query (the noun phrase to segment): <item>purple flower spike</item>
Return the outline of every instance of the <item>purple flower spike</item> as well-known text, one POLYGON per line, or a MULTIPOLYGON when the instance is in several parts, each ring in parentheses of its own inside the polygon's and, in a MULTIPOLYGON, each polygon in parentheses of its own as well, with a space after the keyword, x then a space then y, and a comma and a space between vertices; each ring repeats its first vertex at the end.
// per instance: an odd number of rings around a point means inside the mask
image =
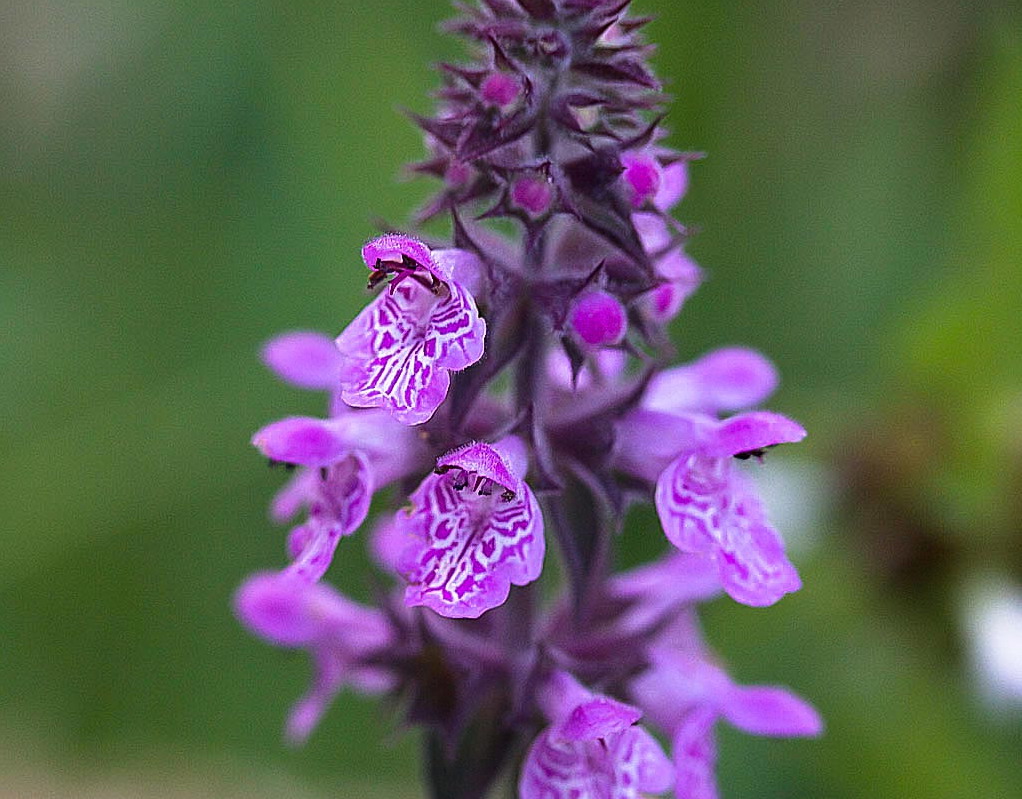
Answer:
POLYGON ((437 258, 419 240, 394 234, 367 243, 362 253, 373 272, 369 282, 378 283, 391 273, 395 275, 387 290, 376 297, 335 340, 342 356, 341 383, 343 401, 355 407, 387 407, 397 420, 410 426, 427 421, 445 399, 450 381, 449 372, 464 369, 482 358, 486 323, 479 315, 473 297, 451 274, 459 260, 452 257, 437 258))
POLYGON ((397 516, 395 524, 411 541, 401 557, 401 570, 409 584, 405 596, 407 606, 424 605, 444 616, 454 618, 474 618, 506 601, 511 584, 525 585, 540 576, 545 549, 542 517, 535 497, 522 478, 524 455, 519 440, 512 438, 493 446, 476 442, 454 451, 439 460, 436 473, 428 476, 411 496, 412 509, 397 516))
POLYGON ((599 347, 618 344, 622 341, 627 330, 627 312, 619 300, 613 295, 601 290, 595 290, 584 293, 575 301, 570 310, 568 320, 571 330, 584 347, 599 347))
POLYGON ((557 672, 548 681, 540 700, 552 724, 539 735, 528 752, 519 781, 519 798, 525 799, 634 799, 645 794, 659 794, 669 789, 673 780, 673 768, 657 742, 646 730, 635 725, 642 713, 638 709, 604 696, 592 694, 565 672, 557 672))
POLYGON ((689 364, 664 370, 652 379, 643 398, 643 407, 670 413, 682 413, 694 411, 712 414, 755 406, 767 398, 775 389, 778 383, 777 371, 769 360, 755 351, 743 348, 723 348, 709 353, 689 364))
POLYGON ((320 333, 309 331, 295 331, 275 337, 264 346, 262 356, 264 363, 283 380, 300 388, 312 390, 334 390, 337 386, 340 370, 341 358, 332 339, 320 333))
POLYGON ((366 661, 393 645, 395 634, 384 613, 353 602, 327 586, 298 579, 286 572, 256 574, 243 584, 235 596, 235 611, 242 623, 257 635, 272 643, 283 647, 308 649, 314 665, 313 683, 310 690, 292 709, 286 727, 286 737, 291 744, 300 744, 308 737, 337 693, 347 682, 365 692, 375 693, 387 689, 392 681, 391 675, 366 661))
POLYGON ((665 533, 670 541, 682 551, 703 554, 715 559, 725 591, 736 601, 753 606, 769 605, 802 586, 794 566, 787 560, 781 538, 767 522, 764 511, 747 478, 735 468, 732 456, 745 457, 760 455, 765 448, 781 443, 800 440, 806 433, 799 425, 777 414, 758 412, 740 415, 719 423, 711 433, 703 432, 703 442, 691 451, 682 453, 660 475, 656 484, 655 503, 665 533))

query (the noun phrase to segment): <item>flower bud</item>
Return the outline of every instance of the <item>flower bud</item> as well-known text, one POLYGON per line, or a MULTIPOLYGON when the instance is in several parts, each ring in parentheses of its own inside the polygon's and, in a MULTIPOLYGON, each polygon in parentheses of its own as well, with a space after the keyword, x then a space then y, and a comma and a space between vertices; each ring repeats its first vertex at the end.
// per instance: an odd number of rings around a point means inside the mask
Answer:
POLYGON ((573 333, 582 344, 589 347, 600 347, 618 344, 622 341, 627 330, 627 314, 623 305, 616 297, 602 290, 595 290, 584 293, 577 299, 569 312, 569 325, 573 333))

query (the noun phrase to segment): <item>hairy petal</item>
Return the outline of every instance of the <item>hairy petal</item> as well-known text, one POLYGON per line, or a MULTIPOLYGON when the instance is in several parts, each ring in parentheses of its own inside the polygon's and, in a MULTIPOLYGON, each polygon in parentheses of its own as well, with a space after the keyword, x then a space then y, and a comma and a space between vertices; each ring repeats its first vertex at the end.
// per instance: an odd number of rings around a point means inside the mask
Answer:
POLYGON ((498 490, 486 496, 471 493, 470 488, 456 489, 453 475, 429 475, 412 496, 413 510, 408 514, 398 516, 398 524, 409 532, 413 545, 403 554, 402 571, 409 584, 405 599, 407 605, 424 605, 447 617, 474 618, 506 601, 511 584, 524 585, 540 576, 545 549, 542 516, 534 495, 523 481, 519 495, 506 500, 498 490))
POLYGON ((802 587, 797 573, 786 557, 781 539, 767 523, 761 506, 729 459, 694 452, 678 457, 660 476, 656 485, 655 504, 665 533, 670 541, 682 551, 703 554, 716 560, 724 590, 737 601, 754 606, 771 605, 784 595, 802 587))
POLYGON ((446 397, 449 384, 449 371, 461 370, 482 358, 486 323, 479 315, 473 298, 456 282, 445 284, 436 295, 418 283, 409 280, 379 294, 340 335, 336 342, 342 356, 341 383, 343 400, 354 407, 386 407, 403 424, 419 424, 429 419, 446 397))

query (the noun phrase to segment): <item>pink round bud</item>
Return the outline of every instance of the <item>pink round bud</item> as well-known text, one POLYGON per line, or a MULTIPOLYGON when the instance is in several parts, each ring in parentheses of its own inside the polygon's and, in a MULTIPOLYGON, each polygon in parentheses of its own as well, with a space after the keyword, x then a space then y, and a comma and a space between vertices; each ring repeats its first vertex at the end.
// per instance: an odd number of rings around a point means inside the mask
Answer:
POLYGON ((586 346, 597 347, 619 344, 623 339, 627 329, 627 316, 625 308, 617 298, 601 289, 584 293, 576 300, 569 313, 569 324, 576 337, 586 346))
POLYGON ((506 73, 500 72, 494 72, 487 76, 483 81, 480 87, 480 93, 484 101, 494 106, 505 107, 511 104, 518 97, 521 90, 521 86, 517 78, 506 73))
POLYGON ((458 188, 468 183, 472 175, 472 168, 463 162, 452 160, 448 164, 443 177, 445 184, 450 188, 458 188))
POLYGON ((627 153, 622 156, 622 162, 624 169, 622 176, 626 186, 631 204, 635 208, 639 208, 656 195, 660 187, 662 170, 656 159, 646 154, 634 153, 627 153))
POLYGON ((540 216, 549 208, 553 195, 553 191, 550 185, 545 180, 536 177, 526 176, 515 181, 511 188, 511 199, 513 204, 523 209, 533 216, 540 216))

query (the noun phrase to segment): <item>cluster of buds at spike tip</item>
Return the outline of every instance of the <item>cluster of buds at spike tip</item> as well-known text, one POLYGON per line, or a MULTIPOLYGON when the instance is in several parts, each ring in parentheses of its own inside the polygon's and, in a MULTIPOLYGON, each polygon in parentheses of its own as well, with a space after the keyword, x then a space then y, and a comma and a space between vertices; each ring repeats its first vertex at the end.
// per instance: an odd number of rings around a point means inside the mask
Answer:
MULTIPOLYGON (((700 284, 701 271, 685 250, 689 230, 671 215, 686 193, 693 154, 670 149, 661 122, 665 103, 641 31, 648 19, 628 16, 626 0, 480 0, 446 26, 470 41, 471 61, 442 65, 437 111, 414 119, 424 131, 428 157, 410 168, 440 181, 417 221, 445 215, 454 239, 444 245, 396 231, 373 238, 361 250, 371 299, 335 339, 313 332, 289 332, 266 345, 263 361, 285 382, 329 396, 324 417, 288 416, 257 430, 251 442, 269 460, 294 470, 270 508, 278 523, 305 514, 286 539, 287 563, 246 580, 236 595, 236 615, 254 634, 275 645, 308 651, 313 667, 313 686, 291 713, 288 739, 304 741, 342 687, 397 697, 410 722, 425 726, 432 795, 458 798, 481 797, 501 775, 514 773, 522 799, 622 798, 674 791, 677 797, 715 797, 713 726, 719 719, 754 735, 815 736, 823 727, 813 708, 783 688, 738 686, 701 640, 697 606, 722 594, 748 606, 769 606, 802 585, 750 476, 774 446, 800 441, 806 433, 794 420, 758 408, 779 383, 773 364, 753 350, 730 346, 674 367, 666 326, 700 284), (666 555, 631 572, 614 573, 613 554, 627 508, 638 501, 655 505, 666 555), (323 581, 333 560, 364 544, 381 571, 373 607, 349 600, 323 581), (650 728, 670 742, 666 752, 650 728)), ((354 258, 342 277, 348 290, 360 283, 354 258)))

